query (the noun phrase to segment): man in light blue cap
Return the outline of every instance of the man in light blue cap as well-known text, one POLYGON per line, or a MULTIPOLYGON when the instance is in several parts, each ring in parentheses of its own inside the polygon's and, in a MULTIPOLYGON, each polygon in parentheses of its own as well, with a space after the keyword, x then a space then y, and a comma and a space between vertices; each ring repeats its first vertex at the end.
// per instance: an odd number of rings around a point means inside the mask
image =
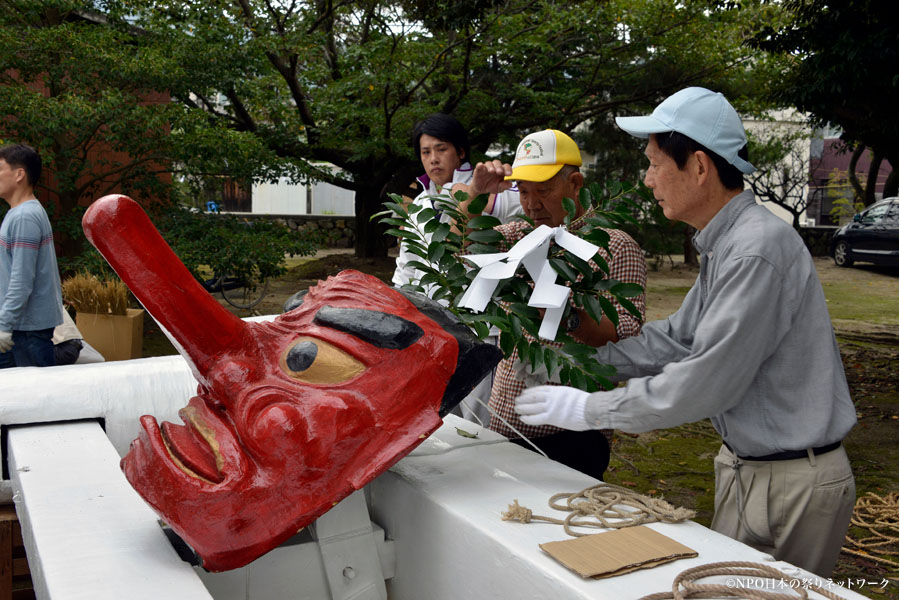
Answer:
POLYGON ((836 564, 855 500, 855 483, 841 441, 857 421, 820 283, 805 245, 792 227, 755 202, 752 192, 743 189, 743 175, 756 170, 747 160, 746 138, 740 118, 722 94, 692 86, 669 97, 648 116, 617 118, 617 125, 634 136, 648 139, 645 153, 649 161, 645 181, 668 218, 686 222, 699 230, 693 241, 700 255, 700 275, 678 311, 667 319, 646 324, 641 334, 598 349, 597 360, 615 366, 626 386, 592 394, 564 386, 540 386, 525 391, 515 402, 522 421, 534 425, 549 424, 576 430, 609 428, 638 433, 709 418, 724 441, 715 462, 716 488, 713 529, 825 577, 836 564))

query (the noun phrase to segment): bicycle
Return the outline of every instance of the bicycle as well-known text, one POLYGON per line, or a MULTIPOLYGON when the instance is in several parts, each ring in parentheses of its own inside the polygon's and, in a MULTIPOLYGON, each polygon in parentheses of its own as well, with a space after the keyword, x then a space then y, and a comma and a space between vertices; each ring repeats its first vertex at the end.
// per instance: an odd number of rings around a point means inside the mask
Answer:
POLYGON ((268 279, 260 282, 254 282, 230 275, 217 275, 201 283, 210 294, 220 293, 227 302, 238 309, 251 309, 261 302, 266 294, 268 286, 268 279))

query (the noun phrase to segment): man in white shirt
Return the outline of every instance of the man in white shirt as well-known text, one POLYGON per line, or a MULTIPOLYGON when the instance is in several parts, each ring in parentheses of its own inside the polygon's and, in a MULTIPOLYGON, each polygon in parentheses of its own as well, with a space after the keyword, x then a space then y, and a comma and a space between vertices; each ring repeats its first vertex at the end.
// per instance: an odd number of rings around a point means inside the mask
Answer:
MULTIPOLYGON (((437 113, 429 116, 415 124, 412 137, 413 146, 426 172, 417 179, 423 190, 412 202, 417 205, 435 209, 440 214, 440 206, 436 201, 439 196, 450 197, 452 185, 469 183, 473 170, 469 162, 470 146, 466 130, 458 120, 449 115, 437 113)), ((522 212, 517 189, 513 188, 499 194, 491 195, 483 213, 497 218, 503 223, 511 221, 522 212)), ((392 282, 397 287, 418 283, 424 273, 409 265, 410 262, 423 260, 401 243, 392 282)), ((431 240, 431 234, 420 231, 427 245, 431 240)), ((441 222, 450 223, 449 216, 441 213, 441 222)), ((426 288, 426 293, 432 296, 433 288, 426 288)))

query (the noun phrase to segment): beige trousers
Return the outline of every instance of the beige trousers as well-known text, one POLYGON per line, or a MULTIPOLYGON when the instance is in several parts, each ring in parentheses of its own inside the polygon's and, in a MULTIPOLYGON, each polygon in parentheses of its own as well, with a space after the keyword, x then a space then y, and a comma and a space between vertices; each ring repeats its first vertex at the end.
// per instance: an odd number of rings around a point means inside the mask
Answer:
POLYGON ((716 492, 712 529, 762 551, 824 577, 831 576, 845 538, 856 497, 855 484, 848 459, 842 446, 828 453, 794 460, 765 462, 740 460, 723 444, 715 460, 716 492))

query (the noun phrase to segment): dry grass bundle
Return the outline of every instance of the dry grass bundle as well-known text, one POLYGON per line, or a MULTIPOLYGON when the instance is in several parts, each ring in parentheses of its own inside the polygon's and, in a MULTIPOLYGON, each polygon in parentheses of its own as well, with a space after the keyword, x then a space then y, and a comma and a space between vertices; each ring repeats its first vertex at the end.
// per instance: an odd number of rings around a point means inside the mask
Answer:
POLYGON ((79 312, 103 314, 126 315, 127 311, 128 290, 124 283, 115 279, 102 282, 93 275, 83 274, 78 274, 62 281, 62 291, 64 299, 79 312))

